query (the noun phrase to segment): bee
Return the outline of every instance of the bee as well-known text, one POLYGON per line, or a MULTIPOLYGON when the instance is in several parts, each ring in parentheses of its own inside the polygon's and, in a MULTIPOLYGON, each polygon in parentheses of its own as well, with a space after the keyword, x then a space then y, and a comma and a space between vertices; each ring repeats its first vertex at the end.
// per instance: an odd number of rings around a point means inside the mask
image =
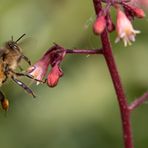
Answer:
MULTIPOLYGON (((6 79, 10 79, 12 80, 21 87, 29 94, 31 94, 34 98, 35 96, 32 90, 25 84, 21 81, 17 79, 18 77, 23 76, 27 77, 34 80, 39 81, 35 79, 30 75, 26 73, 22 73, 16 72, 15 71, 19 66, 21 69, 20 64, 21 60, 22 60, 26 61, 30 66, 31 64, 31 62, 28 57, 27 57, 23 54, 22 50, 18 45, 18 41, 20 41, 25 35, 24 33, 23 35, 19 37, 16 41, 13 41, 13 36, 10 41, 6 42, 3 48, 0 48, 0 86, 1 86, 8 80, 6 79)), ((0 101, 3 109, 6 110, 8 109, 9 105, 9 103, 7 99, 6 99, 4 95, 0 90, 0 101)))

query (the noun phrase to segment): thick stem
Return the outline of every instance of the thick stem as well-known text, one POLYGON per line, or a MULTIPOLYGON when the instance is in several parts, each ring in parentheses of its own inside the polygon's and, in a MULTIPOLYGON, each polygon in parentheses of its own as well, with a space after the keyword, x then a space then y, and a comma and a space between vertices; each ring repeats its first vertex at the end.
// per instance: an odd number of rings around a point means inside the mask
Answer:
MULTIPOLYGON (((125 148, 133 148, 132 135, 131 131, 130 118, 130 112, 128 108, 128 106, 124 92, 120 78, 119 74, 117 70, 116 64, 113 56, 112 49, 109 39, 107 31, 106 30, 101 34, 101 38, 103 49, 103 53, 109 70, 113 83, 116 93, 120 109, 122 122, 123 131, 123 135, 125 148)), ((101 4, 101 0, 93 0, 94 5, 96 13, 96 14, 100 14, 99 13, 102 8, 101 4)))
POLYGON ((104 56, 110 72, 116 93, 117 96, 120 109, 121 116, 122 122, 123 132, 123 136, 124 140, 125 148, 133 148, 132 135, 131 131, 130 118, 130 113, 128 107, 128 106, 124 92, 120 79, 119 73, 118 73, 114 58, 112 52, 110 44, 109 46, 109 41, 107 36, 107 32, 105 31, 101 36, 102 41, 104 49, 104 56))

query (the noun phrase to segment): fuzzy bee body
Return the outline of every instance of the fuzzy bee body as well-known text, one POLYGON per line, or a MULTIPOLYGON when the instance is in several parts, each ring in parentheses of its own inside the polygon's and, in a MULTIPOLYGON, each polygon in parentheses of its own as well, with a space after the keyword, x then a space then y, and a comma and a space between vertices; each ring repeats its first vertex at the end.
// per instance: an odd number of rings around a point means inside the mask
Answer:
POLYGON ((13 70, 15 70, 17 67, 21 59, 21 52, 15 51, 9 51, 8 53, 4 55, 3 60, 6 66, 7 64, 9 68, 13 70))
MULTIPOLYGON (((15 72, 16 69, 19 65, 21 60, 24 59, 30 66, 31 64, 31 63, 29 59, 25 56, 23 54, 21 49, 18 45, 17 42, 26 34, 23 34, 17 41, 13 41, 13 37, 11 41, 6 42, 4 47, 0 49, 0 86, 9 78, 11 79, 20 86, 24 89, 25 89, 26 92, 30 94, 34 97, 36 97, 35 96, 30 88, 29 88, 25 84, 16 78, 19 76, 26 76, 32 79, 34 79, 31 76, 23 73, 19 73, 15 72)), ((9 109, 8 108, 7 103, 9 106, 9 103, 7 99, 5 99, 5 97, 1 91, 0 92, 0 99, 2 107, 5 110, 9 109)))
POLYGON ((8 41, 7 43, 6 41, 5 47, 0 49, 0 86, 8 79, 6 78, 10 78, 12 76, 12 72, 10 71, 15 71, 18 66, 20 61, 23 54, 22 55, 21 50, 19 46, 13 41, 8 41))

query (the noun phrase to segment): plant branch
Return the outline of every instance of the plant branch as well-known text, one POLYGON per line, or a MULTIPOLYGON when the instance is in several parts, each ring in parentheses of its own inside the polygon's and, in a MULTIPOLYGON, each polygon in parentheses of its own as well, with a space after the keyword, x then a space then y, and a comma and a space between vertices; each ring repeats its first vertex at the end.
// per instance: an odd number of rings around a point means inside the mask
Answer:
POLYGON ((69 49, 65 49, 67 54, 103 54, 103 50, 101 49, 93 49, 95 50, 90 49, 86 50, 88 49, 73 49, 75 50, 69 49))
MULTIPOLYGON (((116 64, 113 56, 112 49, 109 39, 108 34, 109 33, 105 30, 101 35, 101 39, 104 53, 103 51, 103 53, 109 70, 113 83, 116 93, 120 109, 121 117, 122 120, 123 134, 125 148, 133 148, 132 135, 131 131, 130 118, 130 113, 128 107, 128 106, 124 92, 120 78, 119 74, 117 70, 116 64)), ((95 8, 96 14, 97 16, 102 9, 101 2, 101 1, 102 0, 93 0, 94 6, 95 8)))
POLYGON ((130 111, 132 111, 136 108, 143 104, 144 102, 148 100, 148 92, 145 93, 140 97, 136 99, 130 104, 128 108, 129 108, 130 111))

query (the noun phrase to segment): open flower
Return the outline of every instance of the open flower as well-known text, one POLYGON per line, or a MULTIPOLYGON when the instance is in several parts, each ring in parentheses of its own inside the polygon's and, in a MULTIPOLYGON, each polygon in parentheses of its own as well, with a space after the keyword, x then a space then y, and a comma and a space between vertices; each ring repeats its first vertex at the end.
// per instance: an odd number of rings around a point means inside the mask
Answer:
POLYGON ((35 79, 38 80, 40 80, 38 81, 37 80, 37 85, 41 82, 38 82, 40 81, 42 81, 42 80, 45 76, 47 72, 49 64, 50 64, 50 60, 49 56, 44 54, 42 58, 37 61, 33 66, 29 67, 27 72, 29 72, 27 73, 35 79))
POLYGON ((36 80, 39 80, 39 81, 37 81, 37 84, 41 83, 39 82, 40 80, 41 82, 42 81, 44 77, 45 77, 48 70, 49 65, 51 65, 52 68, 51 71, 48 76, 48 85, 53 87, 54 86, 56 85, 59 78, 57 77, 61 77, 63 74, 61 69, 56 65, 59 65, 62 61, 66 53, 65 49, 57 45, 54 46, 47 50, 47 52, 43 55, 41 59, 37 61, 34 65, 28 68, 28 74, 36 80))
MULTIPOLYGON (((29 75, 30 75, 34 78, 40 81, 43 79, 46 74, 46 73, 48 69, 49 64, 49 60, 47 60, 44 58, 40 59, 40 60, 35 63, 37 64, 32 65, 34 66, 29 67, 28 71, 29 75)), ((40 82, 37 82, 37 86, 39 83, 40 82)))
POLYGON ((131 45, 131 41, 134 42, 135 40, 136 33, 137 34, 141 32, 137 30, 134 30, 132 25, 130 21, 123 12, 119 9, 117 9, 117 17, 116 28, 118 36, 115 41, 116 43, 120 41, 120 39, 123 39, 124 45, 127 46, 127 44, 131 45))

